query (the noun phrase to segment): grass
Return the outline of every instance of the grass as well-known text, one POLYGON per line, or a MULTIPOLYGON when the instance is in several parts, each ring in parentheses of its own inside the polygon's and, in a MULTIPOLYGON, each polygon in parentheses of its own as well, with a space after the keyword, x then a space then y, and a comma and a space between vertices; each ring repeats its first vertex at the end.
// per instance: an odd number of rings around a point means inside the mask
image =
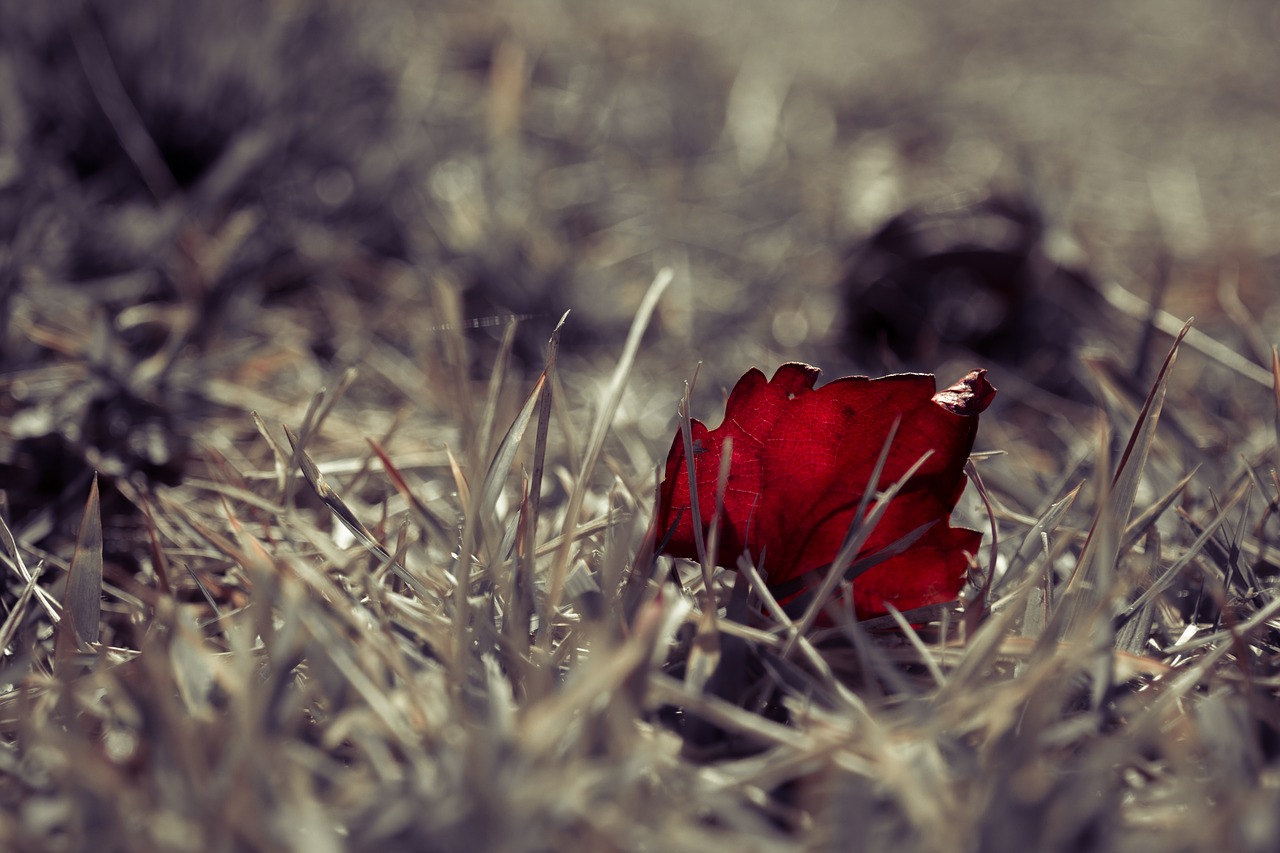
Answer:
MULTIPOLYGON (((1036 225, 1037 216, 962 207, 946 213, 987 234, 995 221, 1043 251, 1051 229, 1077 230, 1098 251, 1068 334, 1058 339, 1008 327, 870 356, 830 321, 888 210, 843 219, 830 176, 874 142, 841 118, 824 149, 809 131, 840 100, 830 87, 797 77, 775 127, 745 121, 770 90, 761 67, 735 75, 713 40, 660 24, 657 5, 576 16, 554 35, 486 6, 390 3, 376 16, 338 2, 169 6, 135 0, 109 16, 97 7, 2 13, 14 83, 0 99, 19 120, 3 144, 22 174, 0 187, 0 317, 0 603, 0 847, 16 850, 1138 850, 1271 850, 1280 836, 1280 601, 1276 589, 1280 502, 1280 367, 1273 352, 1275 307, 1247 245, 1220 290, 1221 306, 1187 329, 1175 316, 1197 290, 1109 284, 1103 269, 1141 268, 1152 252, 1091 220, 1036 225), (657 468, 683 413, 714 421, 723 388, 755 361, 768 369, 791 357, 864 373, 893 360, 952 379, 956 364, 988 366, 1001 395, 984 417, 960 522, 988 531, 962 601, 867 623, 787 618, 747 562, 731 572, 652 556, 657 468)), ((899 187, 929 198, 930 167, 891 157, 899 187)), ((1060 318, 1051 289, 1023 319, 1060 318)), ((917 304, 951 306, 947 292, 924 290, 917 304)), ((1174 264, 1194 280, 1209 259, 1174 264)), ((853 111, 874 124, 876 97, 853 111)))

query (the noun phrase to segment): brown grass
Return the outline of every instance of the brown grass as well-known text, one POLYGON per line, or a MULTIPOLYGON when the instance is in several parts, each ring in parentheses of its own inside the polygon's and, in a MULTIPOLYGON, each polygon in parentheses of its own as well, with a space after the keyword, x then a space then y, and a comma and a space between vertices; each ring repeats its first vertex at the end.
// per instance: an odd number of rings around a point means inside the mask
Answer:
MULTIPOLYGON (((54 850, 1272 850, 1280 836, 1280 597, 1280 368, 1262 186, 1280 167, 1255 158, 1260 180, 1197 164, 1200 150, 1247 158, 1270 120, 1240 104, 1272 95, 1215 40, 1190 41, 1104 3, 1058 22, 1075 35, 1053 55, 1005 2, 980 27, 970 3, 936 10, 939 36, 919 18, 799 3, 786 31, 770 5, 679 10, 654 2, 510 11, 496 4, 130 2, 37 5, 0 14, 0 848, 54 850), (839 373, 926 368, 947 381, 981 363, 1002 391, 984 421, 959 522, 990 531, 963 601, 858 625, 839 604, 794 623, 772 603, 749 561, 731 573, 654 558, 647 524, 685 380, 704 362, 687 407, 714 422, 724 388, 749 365, 804 359, 839 373), (1178 135, 1141 126, 1149 158, 1113 146, 1129 115, 1115 103, 1062 98, 1055 110, 1021 108, 993 67, 1036 89, 1114 39, 1214 62, 1180 103, 1144 98, 1140 58, 1110 51, 1120 100, 1181 116, 1178 135), (884 73, 823 65, 841 31, 884 73), (870 268, 903 260, 906 314, 870 268), (1062 113, 1095 133, 1071 151, 1049 134, 1062 113), (885 223, 904 211, 909 247, 893 256, 885 223), (1009 261, 1019 277, 993 285, 983 271, 1009 261), (977 247, 947 274, 934 276, 941 256, 977 247), (1116 174, 1143 183, 1141 205, 1116 174)), ((1275 17, 1259 2, 1221 26, 1265 46, 1275 17)))

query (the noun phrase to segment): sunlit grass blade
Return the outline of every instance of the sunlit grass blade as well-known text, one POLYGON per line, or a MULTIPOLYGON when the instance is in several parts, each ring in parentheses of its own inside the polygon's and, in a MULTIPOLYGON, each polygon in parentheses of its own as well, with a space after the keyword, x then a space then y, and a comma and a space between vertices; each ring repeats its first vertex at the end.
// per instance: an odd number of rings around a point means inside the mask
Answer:
MULTIPOLYGON (((33 573, 29 571, 22 557, 22 553, 12 532, 0 512, 0 544, 4 545, 6 553, 0 555, 24 584, 31 584, 33 573)), ((36 586, 34 594, 51 622, 56 623, 60 618, 60 603, 48 592, 42 587, 36 586)))
MULTIPOLYGON (((589 484, 622 396, 645 331, 662 295, 673 280, 673 271, 665 267, 655 277, 638 308, 586 447, 582 468, 567 502, 565 513, 565 533, 569 535, 568 543, 579 523, 579 517, 589 484)), ((556 556, 552 565, 547 594, 548 612, 553 613, 558 606, 570 555, 567 545, 556 556)))
POLYGON ((1125 531, 1120 547, 1120 553, 1126 553, 1152 526, 1184 491, 1199 471, 1198 467, 1186 475, 1155 503, 1142 512, 1137 518, 1132 520, 1125 531))
POLYGON ((556 368, 562 331, 570 312, 566 311, 560 318, 549 337, 543 374, 548 380, 540 399, 531 475, 522 491, 520 519, 523 544, 511 574, 508 622, 509 632, 522 660, 528 651, 529 637, 536 608, 534 589, 537 566, 537 535, 542 503, 542 493, 550 424, 557 397, 558 386, 556 368))
MULTIPOLYGON (((1256 383, 1269 387, 1272 383, 1272 378, 1267 370, 1236 352, 1200 330, 1192 329, 1186 336, 1187 345, 1219 363, 1240 376, 1256 383)), ((1136 319, 1152 318, 1160 331, 1175 337, 1183 333, 1185 322, 1164 309, 1153 306, 1115 282, 1105 282, 1102 291, 1104 297, 1113 305, 1136 319)))
POLYGON ((0 626, 0 655, 8 654, 15 635, 26 616, 30 602, 37 588, 37 582, 43 571, 43 564, 37 564, 28 581, 23 585, 22 590, 0 626))
POLYGON ((1018 582, 1026 568, 1036 557, 1043 554, 1042 537, 1049 536, 1055 532, 1080 493, 1083 484, 1079 484, 1062 498, 1053 503, 1029 529, 1018 549, 1009 561, 1004 571, 996 581, 991 592, 999 595, 1009 586, 1018 582))
POLYGON ((1140 412, 1128 442, 1119 460, 1112 488, 1113 511, 1118 512, 1116 530, 1125 530, 1139 483, 1155 438, 1156 430, 1165 399, 1170 372, 1176 360, 1179 346, 1191 329, 1193 320, 1188 320, 1174 340, 1140 412))
POLYGON ((480 470, 487 458, 497 415, 500 396, 505 379, 509 372, 511 353, 519 323, 513 322, 507 325, 491 370, 484 407, 481 412, 477 433, 469 443, 469 457, 472 470, 480 470))
POLYGON ((490 462, 477 499, 478 503, 476 507, 481 512, 492 513, 511 473, 521 442, 546 385, 546 375, 544 371, 533 387, 513 422, 509 427, 490 462))
MULTIPOLYGON (((1126 529, 1138 487, 1152 447, 1172 368, 1180 345, 1192 326, 1189 319, 1181 329, 1163 363, 1142 407, 1112 478, 1101 486, 1096 514, 1074 570, 1059 599, 1063 605, 1055 609, 1046 637, 1069 640, 1076 632, 1096 637, 1098 620, 1110 621, 1105 601, 1116 592, 1113 586, 1122 537, 1126 529)), ((1105 452, 1105 444, 1100 444, 1099 459, 1105 452)))
POLYGON ((1216 532, 1228 519, 1228 514, 1244 497, 1246 491, 1242 490, 1231 498, 1204 528, 1194 542, 1189 545, 1185 553, 1168 567, 1138 598, 1124 609, 1122 617, 1128 618, 1166 589, 1189 564, 1200 555, 1205 546, 1216 532))
POLYGON ((363 546, 383 561, 424 601, 432 600, 433 596, 423 582, 395 560, 339 496, 328 485, 310 456, 301 449, 301 441, 286 424, 284 430, 293 447, 294 453, 305 479, 317 495, 363 546))
POLYGON ((406 500, 412 515, 426 536, 442 544, 451 544, 452 534, 447 524, 428 508, 409 485, 403 474, 391 459, 380 443, 373 439, 367 439, 369 445, 381 463, 384 471, 391 480, 398 493, 406 500))

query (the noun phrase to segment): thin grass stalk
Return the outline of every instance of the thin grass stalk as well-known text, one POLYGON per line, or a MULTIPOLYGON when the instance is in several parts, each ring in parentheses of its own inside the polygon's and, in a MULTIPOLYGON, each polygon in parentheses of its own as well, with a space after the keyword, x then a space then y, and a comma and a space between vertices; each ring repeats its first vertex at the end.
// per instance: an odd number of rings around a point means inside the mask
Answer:
MULTIPOLYGON (((604 440, 613 420, 644 333, 662 295, 672 281, 673 275, 671 268, 663 268, 654 279, 639 306, 609 386, 606 398, 597 418, 587 445, 582 468, 567 503, 565 514, 566 543, 572 540, 579 523, 579 517, 591 476, 603 447, 604 440)), ((547 598, 547 614, 554 614, 559 606, 569 559, 568 544, 557 553, 551 569, 547 598)))

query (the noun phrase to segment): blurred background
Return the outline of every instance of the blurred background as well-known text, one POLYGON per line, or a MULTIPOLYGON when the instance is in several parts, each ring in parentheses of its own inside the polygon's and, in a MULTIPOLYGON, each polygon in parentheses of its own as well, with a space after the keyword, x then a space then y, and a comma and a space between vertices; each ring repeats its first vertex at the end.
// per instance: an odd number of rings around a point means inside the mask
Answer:
POLYGON ((1280 8, 1268 0, 1050 3, 1026 0, 719 2, 424 2, 87 1, 4 5, 0 21, 0 464, 19 529, 53 525, 48 502, 83 493, 88 471, 176 483, 192 461, 256 438, 245 411, 296 422, 311 393, 349 366, 360 366, 352 435, 379 434, 407 398, 438 450, 458 422, 456 375, 483 382, 507 325, 518 322, 514 361, 526 377, 540 368, 549 330, 570 309, 561 354, 567 392, 582 399, 611 368, 641 294, 662 266, 677 274, 644 347, 624 410, 642 446, 664 453, 683 381, 703 362, 694 411, 713 420, 723 391, 749 366, 808 360, 833 375, 924 369, 948 383, 975 365, 989 366, 1004 410, 990 444, 1028 447, 1030 468, 1051 476, 1104 376, 1139 399, 1170 340, 1152 326, 1159 306, 1222 342, 1239 363, 1189 354, 1179 370, 1181 427, 1208 456, 1251 435, 1270 342, 1280 338, 1276 234, 1280 232, 1280 8))

